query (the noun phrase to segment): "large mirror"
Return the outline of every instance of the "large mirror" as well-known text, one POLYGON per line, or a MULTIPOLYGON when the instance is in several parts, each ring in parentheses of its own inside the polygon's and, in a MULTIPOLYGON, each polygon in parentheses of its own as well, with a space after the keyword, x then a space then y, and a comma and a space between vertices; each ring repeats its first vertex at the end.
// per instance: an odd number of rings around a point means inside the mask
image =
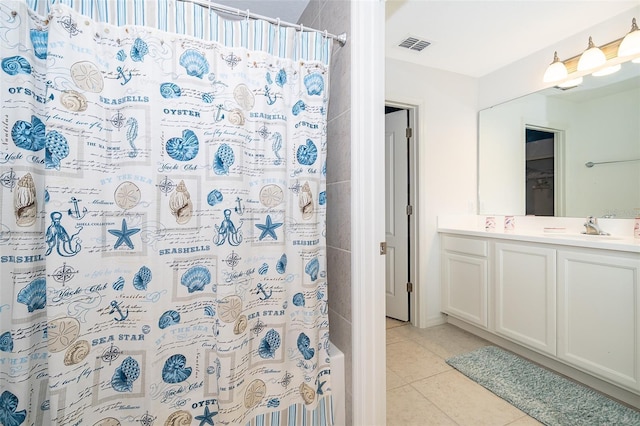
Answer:
POLYGON ((617 73, 602 77, 585 76, 583 83, 576 87, 564 89, 553 87, 479 111, 478 192, 479 214, 508 215, 533 215, 583 217, 591 215, 600 217, 632 218, 640 215, 640 63, 626 62, 617 73))

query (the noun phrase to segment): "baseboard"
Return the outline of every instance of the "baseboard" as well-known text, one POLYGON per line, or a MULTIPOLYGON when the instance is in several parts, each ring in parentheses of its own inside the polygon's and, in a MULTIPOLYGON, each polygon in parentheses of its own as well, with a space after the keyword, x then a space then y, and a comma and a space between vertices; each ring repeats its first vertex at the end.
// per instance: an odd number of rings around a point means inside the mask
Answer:
POLYGON ((503 338, 488 331, 467 323, 452 316, 448 316, 446 321, 450 324, 469 332, 490 342, 551 370, 568 378, 604 394, 609 397, 635 409, 640 411, 640 395, 635 394, 568 365, 503 338))

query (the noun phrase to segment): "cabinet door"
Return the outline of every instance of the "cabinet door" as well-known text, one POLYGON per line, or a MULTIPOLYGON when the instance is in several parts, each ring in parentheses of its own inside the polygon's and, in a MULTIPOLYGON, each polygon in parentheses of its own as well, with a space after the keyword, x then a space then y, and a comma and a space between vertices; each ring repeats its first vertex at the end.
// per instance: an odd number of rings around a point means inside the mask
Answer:
POLYGON ((443 310, 447 313, 480 326, 487 328, 487 260, 484 258, 449 252, 444 252, 442 256, 443 300, 443 310))
POLYGON ((625 256, 614 256, 591 252, 565 251, 558 251, 558 283, 559 287, 558 300, 558 357, 585 370, 622 386, 640 391, 640 355, 639 351, 640 339, 640 291, 639 284, 640 260, 637 255, 625 256))
POLYGON ((556 354, 556 270, 554 249, 522 244, 496 243, 495 248, 495 332, 498 334, 542 352, 552 355, 556 354))

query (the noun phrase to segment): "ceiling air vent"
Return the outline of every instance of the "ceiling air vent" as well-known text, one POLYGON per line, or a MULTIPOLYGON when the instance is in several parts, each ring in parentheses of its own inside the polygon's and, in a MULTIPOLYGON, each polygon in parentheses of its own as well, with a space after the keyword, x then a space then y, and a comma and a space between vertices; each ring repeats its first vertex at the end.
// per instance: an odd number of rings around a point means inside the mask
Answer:
POLYGON ((415 37, 408 37, 399 43, 399 47, 407 48, 408 49, 419 52, 431 44, 431 43, 425 40, 422 40, 415 37))

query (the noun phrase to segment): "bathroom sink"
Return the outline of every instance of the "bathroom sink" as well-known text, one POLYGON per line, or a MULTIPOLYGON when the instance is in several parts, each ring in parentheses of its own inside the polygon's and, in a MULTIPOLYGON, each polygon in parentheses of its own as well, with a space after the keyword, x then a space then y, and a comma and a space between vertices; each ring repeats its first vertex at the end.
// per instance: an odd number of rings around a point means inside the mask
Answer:
POLYGON ((551 237, 557 237, 571 239, 575 239, 587 241, 609 241, 624 240, 624 238, 619 236, 605 235, 578 234, 567 233, 563 234, 544 234, 551 237))

